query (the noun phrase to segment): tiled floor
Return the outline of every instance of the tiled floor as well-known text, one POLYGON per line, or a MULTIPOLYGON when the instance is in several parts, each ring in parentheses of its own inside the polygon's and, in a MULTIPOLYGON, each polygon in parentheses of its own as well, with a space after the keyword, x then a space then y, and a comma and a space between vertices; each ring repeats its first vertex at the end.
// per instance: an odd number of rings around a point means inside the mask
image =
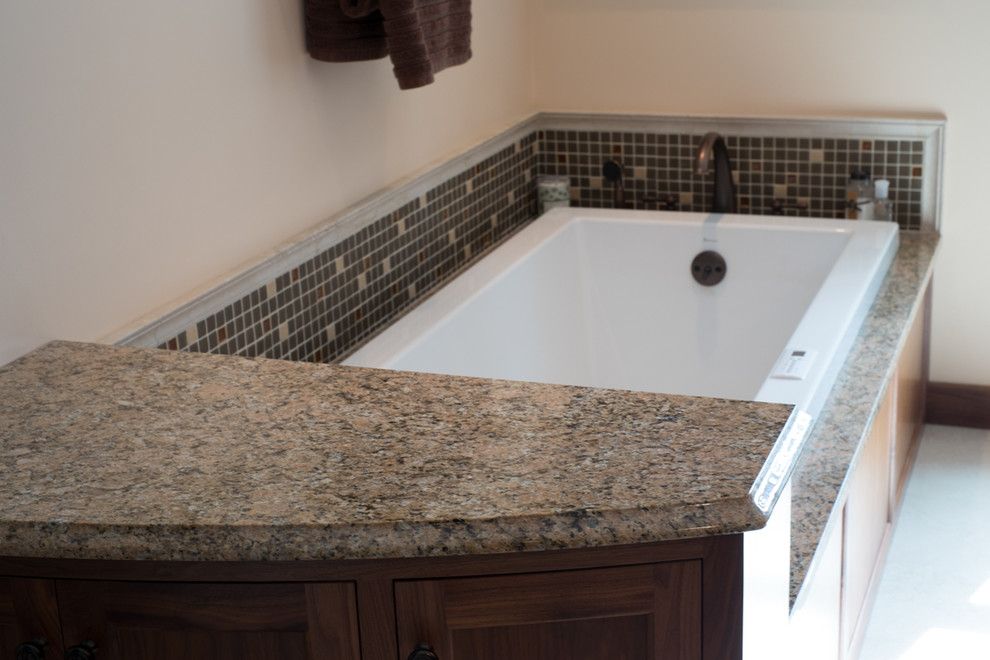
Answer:
POLYGON ((895 532, 859 660, 990 660, 990 431, 931 426, 926 429, 895 532))

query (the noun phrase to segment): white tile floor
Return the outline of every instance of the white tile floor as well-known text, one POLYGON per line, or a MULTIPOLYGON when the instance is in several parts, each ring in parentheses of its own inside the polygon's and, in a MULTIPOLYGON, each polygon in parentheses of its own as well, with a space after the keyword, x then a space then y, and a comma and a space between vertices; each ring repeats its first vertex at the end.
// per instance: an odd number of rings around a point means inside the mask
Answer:
POLYGON ((990 660, 990 431, 931 426, 925 430, 916 464, 908 486, 859 660, 990 660))

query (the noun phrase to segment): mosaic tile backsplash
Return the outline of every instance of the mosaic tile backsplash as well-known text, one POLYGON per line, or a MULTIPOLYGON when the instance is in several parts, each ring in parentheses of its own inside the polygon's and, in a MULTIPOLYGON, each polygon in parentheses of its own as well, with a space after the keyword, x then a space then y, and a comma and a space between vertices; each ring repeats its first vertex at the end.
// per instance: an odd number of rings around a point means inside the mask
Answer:
MULTIPOLYGON (((832 218, 845 218, 845 185, 852 169, 860 167, 871 171, 874 179, 889 178, 896 219, 904 230, 921 229, 921 208, 923 141, 804 138, 744 137, 726 136, 736 181, 740 213, 795 215, 832 218)), ((710 207, 713 177, 699 177, 694 172, 694 159, 700 135, 549 130, 540 132, 539 175, 568 175, 571 179, 573 205, 589 207, 611 207, 614 195, 609 183, 602 180, 602 161, 612 159, 622 164, 625 172, 626 202, 636 209, 653 209, 675 206, 681 210, 703 212, 710 207)))
POLYGON ((445 282, 499 241, 536 216, 536 198, 534 186, 537 135, 531 134, 472 168, 428 191, 425 195, 365 227, 357 233, 164 342, 159 348, 318 362, 335 361, 445 282))
MULTIPOLYGON (((343 357, 538 215, 534 179, 542 174, 570 176, 573 205, 606 208, 612 205, 612 191, 601 176, 602 163, 609 158, 621 162, 626 173, 626 199, 633 208, 705 211, 711 202, 711 179, 694 175, 692 158, 701 135, 649 133, 543 130, 534 132, 335 245, 162 343, 159 348, 328 363, 343 357)), ((742 213, 844 217, 845 183, 852 168, 865 167, 877 178, 890 178, 896 216, 903 229, 920 229, 923 143, 919 141, 727 136, 742 213)))

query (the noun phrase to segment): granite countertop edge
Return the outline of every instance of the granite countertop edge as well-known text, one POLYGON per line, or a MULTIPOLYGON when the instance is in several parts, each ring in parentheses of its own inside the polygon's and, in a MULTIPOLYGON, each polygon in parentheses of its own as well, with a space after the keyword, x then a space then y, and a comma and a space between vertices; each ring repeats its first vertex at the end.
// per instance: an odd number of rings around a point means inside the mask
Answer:
POLYGON ((852 348, 829 397, 796 462, 792 476, 791 608, 797 607, 803 597, 806 580, 818 568, 820 543, 833 529, 838 517, 836 503, 841 501, 847 491, 849 475, 859 458, 865 440, 884 396, 896 371, 897 362, 917 315, 924 312, 924 295, 932 279, 941 237, 935 232, 902 232, 899 251, 852 348))
POLYGON ((625 545, 738 533, 764 527, 768 515, 754 503, 755 486, 789 423, 794 407, 786 405, 377 370, 61 342, 54 342, 0 369, 0 501, 0 556, 26 558, 185 561, 326 560, 455 556, 625 545))
POLYGON ((113 525, 66 523, 54 521, 0 521, 0 557, 37 559, 205 562, 383 560, 485 555, 608 547, 702 538, 756 530, 765 526, 768 519, 749 498, 718 503, 717 507, 696 505, 658 510, 573 511, 494 520, 413 521, 353 526, 315 525, 113 525), (705 514, 706 509, 720 514, 712 521, 705 514))

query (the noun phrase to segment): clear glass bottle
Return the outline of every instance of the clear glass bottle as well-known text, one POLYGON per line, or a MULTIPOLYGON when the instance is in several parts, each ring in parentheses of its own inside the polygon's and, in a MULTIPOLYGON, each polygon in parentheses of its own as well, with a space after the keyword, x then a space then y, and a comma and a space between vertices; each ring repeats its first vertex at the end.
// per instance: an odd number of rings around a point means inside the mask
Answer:
POLYGON ((873 209, 874 187, 869 170, 858 168, 852 171, 848 180, 846 189, 847 197, 847 207, 846 218, 853 220, 868 220, 873 218, 873 209))
POLYGON ((880 221, 894 221, 894 204, 889 198, 889 192, 890 184, 889 180, 883 179, 879 179, 874 183, 875 192, 875 196, 873 212, 873 219, 880 221))

